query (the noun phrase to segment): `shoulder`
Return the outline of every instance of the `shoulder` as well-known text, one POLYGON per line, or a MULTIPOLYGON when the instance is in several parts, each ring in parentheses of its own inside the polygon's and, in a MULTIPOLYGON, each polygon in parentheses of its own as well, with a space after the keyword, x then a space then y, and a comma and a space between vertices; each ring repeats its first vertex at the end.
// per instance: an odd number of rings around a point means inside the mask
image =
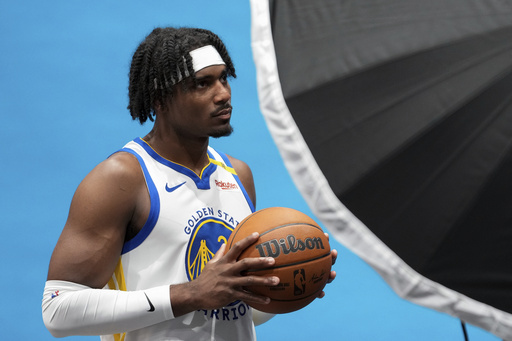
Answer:
POLYGON ((241 176, 248 174, 250 174, 252 178, 252 172, 248 164, 243 161, 226 154, 226 155, 230 162, 232 166, 235 170, 238 175, 241 176))
POLYGON ((137 176, 140 172, 140 166, 139 162, 136 157, 132 154, 124 151, 120 151, 113 154, 97 166, 107 174, 118 176, 137 176))
POLYGON ((79 192, 87 192, 100 193, 108 197, 112 195, 133 192, 137 190, 144 182, 144 177, 137 159, 134 155, 126 152, 117 152, 96 166, 83 180, 78 189, 79 192))
POLYGON ((93 170, 89 175, 99 176, 114 180, 118 179, 119 180, 133 180, 133 178, 136 178, 141 175, 140 166, 139 162, 135 156, 127 152, 120 151, 113 154, 105 160, 96 166, 93 170))

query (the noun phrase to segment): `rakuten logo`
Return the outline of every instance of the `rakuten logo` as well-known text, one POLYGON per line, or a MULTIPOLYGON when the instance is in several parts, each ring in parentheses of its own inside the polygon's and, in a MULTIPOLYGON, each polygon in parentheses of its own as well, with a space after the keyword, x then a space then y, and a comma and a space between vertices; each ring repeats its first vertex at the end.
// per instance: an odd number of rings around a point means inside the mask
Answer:
POLYGON ((215 182, 216 186, 223 190, 233 190, 238 189, 238 188, 237 184, 232 183, 228 182, 220 181, 215 180, 215 182))

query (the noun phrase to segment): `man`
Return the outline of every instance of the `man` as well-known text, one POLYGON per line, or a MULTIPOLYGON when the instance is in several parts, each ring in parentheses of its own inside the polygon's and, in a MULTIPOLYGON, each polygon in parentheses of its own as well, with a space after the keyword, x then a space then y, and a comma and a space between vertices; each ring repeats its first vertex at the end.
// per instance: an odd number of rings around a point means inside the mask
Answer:
POLYGON ((228 136, 231 132, 231 91, 227 78, 236 76, 232 61, 220 39, 210 31, 199 29, 158 28, 145 38, 134 54, 130 71, 129 109, 133 118, 143 123, 148 119, 155 122, 153 128, 143 139, 136 139, 98 165, 80 184, 72 200, 68 219, 52 255, 43 300, 43 320, 54 336, 81 335, 103 335, 101 340, 255 340, 252 312, 247 303, 268 303, 270 299, 253 294, 245 289, 255 285, 278 285, 279 277, 241 276, 244 270, 268 267, 275 263, 272 258, 237 259, 242 250, 257 240, 257 234, 248 237, 226 252, 225 243, 235 226, 255 209, 255 190, 251 172, 246 163, 209 148, 209 137, 228 136))

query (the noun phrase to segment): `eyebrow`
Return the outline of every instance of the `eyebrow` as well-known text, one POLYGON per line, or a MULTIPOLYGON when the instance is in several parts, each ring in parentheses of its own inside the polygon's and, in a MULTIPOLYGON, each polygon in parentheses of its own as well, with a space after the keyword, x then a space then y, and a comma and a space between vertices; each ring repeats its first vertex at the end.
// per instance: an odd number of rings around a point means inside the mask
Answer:
MULTIPOLYGON (((213 78, 217 78, 217 76, 212 74, 207 74, 203 76, 198 76, 196 72, 196 80, 198 81, 203 80, 207 80, 213 78)), ((226 76, 228 72, 227 71, 227 67, 224 67, 224 68, 220 74, 219 77, 226 76)))

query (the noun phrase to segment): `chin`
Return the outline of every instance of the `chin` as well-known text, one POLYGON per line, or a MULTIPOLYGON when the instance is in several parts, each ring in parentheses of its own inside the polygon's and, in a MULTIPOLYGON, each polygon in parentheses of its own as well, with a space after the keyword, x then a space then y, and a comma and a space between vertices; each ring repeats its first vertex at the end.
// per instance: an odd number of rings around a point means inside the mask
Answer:
POLYGON ((231 125, 228 125, 228 126, 222 129, 219 129, 210 133, 210 137, 217 138, 229 136, 233 133, 234 130, 231 125))

